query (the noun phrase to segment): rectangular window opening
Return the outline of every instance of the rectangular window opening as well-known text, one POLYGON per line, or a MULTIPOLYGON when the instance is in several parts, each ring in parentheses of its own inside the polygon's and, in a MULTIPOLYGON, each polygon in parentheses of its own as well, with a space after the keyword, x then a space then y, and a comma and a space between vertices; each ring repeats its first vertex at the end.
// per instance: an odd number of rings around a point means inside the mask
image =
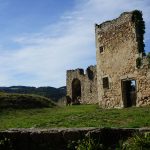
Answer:
POLYGON ((104 50, 103 46, 100 46, 99 49, 99 50, 101 54, 104 50))
POLYGON ((105 89, 109 89, 109 82, 108 77, 104 77, 103 80, 103 88, 105 89))

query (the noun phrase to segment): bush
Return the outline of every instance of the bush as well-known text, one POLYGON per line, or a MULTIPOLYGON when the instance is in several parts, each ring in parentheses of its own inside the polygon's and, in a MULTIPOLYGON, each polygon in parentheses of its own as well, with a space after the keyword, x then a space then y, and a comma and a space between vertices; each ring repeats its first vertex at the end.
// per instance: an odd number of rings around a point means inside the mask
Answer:
POLYGON ((83 138, 85 139, 79 140, 76 142, 74 141, 68 145, 69 150, 115 150, 113 149, 118 150, 149 150, 150 148, 150 133, 146 133, 144 134, 137 134, 132 137, 127 139, 126 141, 121 140, 115 145, 107 145, 107 146, 102 143, 103 142, 96 140, 98 139, 95 139, 88 137, 83 138))
POLYGON ((136 60, 136 67, 139 69, 141 67, 142 63, 142 60, 139 56, 136 60))
POLYGON ((150 67, 150 52, 147 54, 147 59, 150 67))
POLYGON ((88 135, 87 137, 83 138, 85 139, 79 140, 76 142, 77 141, 72 141, 72 142, 68 144, 68 149, 71 150, 103 150, 104 149, 102 144, 100 144, 96 139, 90 138, 88 135))
POLYGON ((0 150, 14 150, 13 147, 11 140, 7 138, 4 138, 0 140, 0 150))
POLYGON ((150 148, 150 133, 147 133, 143 134, 138 134, 134 136, 133 137, 128 139, 127 141, 123 143, 122 149, 125 150, 149 150, 150 148))

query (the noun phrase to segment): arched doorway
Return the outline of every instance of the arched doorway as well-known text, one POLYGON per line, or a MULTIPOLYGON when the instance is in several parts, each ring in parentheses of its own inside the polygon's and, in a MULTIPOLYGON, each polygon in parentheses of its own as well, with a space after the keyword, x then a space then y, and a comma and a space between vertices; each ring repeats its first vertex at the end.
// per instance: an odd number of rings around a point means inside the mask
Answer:
POLYGON ((74 103, 78 102, 78 101, 81 97, 81 84, 80 80, 76 78, 77 79, 73 79, 72 84, 72 100, 74 103))

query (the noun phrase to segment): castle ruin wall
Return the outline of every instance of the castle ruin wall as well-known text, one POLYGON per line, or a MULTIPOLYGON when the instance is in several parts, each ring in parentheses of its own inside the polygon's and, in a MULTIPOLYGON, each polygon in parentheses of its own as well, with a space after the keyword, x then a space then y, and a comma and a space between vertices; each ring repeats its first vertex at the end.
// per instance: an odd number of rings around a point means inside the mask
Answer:
POLYGON ((87 69, 85 74, 84 75, 84 71, 83 69, 69 70, 67 72, 67 96, 69 96, 72 100, 73 102, 74 100, 73 92, 74 88, 73 85, 73 81, 78 80, 80 82, 81 90, 81 95, 80 99, 81 103, 90 104, 98 103, 97 90, 97 83, 96 70, 96 66, 89 66, 87 69))
POLYGON ((147 67, 139 68, 136 67, 136 61, 138 57, 143 58, 143 53, 139 53, 139 42, 142 43, 139 39, 143 39, 139 33, 136 25, 136 21, 133 21, 133 16, 134 12, 127 13, 123 13, 119 18, 95 26, 96 38, 96 48, 97 70, 98 92, 98 98, 100 106, 105 108, 118 107, 124 107, 124 99, 123 101, 124 94, 122 90, 123 89, 122 85, 122 81, 136 80, 136 106, 146 105, 150 103, 150 87, 149 70, 147 67), (103 80, 106 76, 109 81, 109 86, 106 90, 103 85, 103 80))
POLYGON ((144 32, 145 26, 141 12, 137 10, 129 12, 122 13, 118 18, 113 20, 104 22, 104 23, 95 25, 96 54, 96 66, 92 66, 88 67, 85 73, 83 69, 70 70, 67 71, 67 95, 71 97, 72 99, 76 99, 78 95, 81 97, 81 102, 86 104, 91 103, 98 103, 103 108, 116 108, 136 106, 141 106, 150 105, 150 57, 149 61, 144 51, 144 32), (81 90, 73 85, 81 85, 81 90))

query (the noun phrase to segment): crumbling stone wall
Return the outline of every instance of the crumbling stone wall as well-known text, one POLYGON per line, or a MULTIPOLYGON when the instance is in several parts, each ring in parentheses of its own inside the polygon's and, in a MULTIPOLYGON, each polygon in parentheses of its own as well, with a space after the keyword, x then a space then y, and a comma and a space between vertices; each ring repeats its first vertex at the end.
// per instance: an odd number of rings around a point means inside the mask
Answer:
POLYGON ((69 70, 67 72, 67 96, 68 96, 74 101, 75 101, 73 96, 73 92, 74 88, 72 85, 74 80, 78 80, 80 82, 81 90, 81 95, 80 99, 81 103, 90 104, 98 103, 98 102, 97 98, 98 100, 97 85, 96 66, 90 66, 86 69, 86 73, 85 74, 83 69, 69 70))
POLYGON ((0 141, 5 139, 10 141, 5 145, 7 147, 6 148, 2 146, 2 142, 0 145, 0 149, 3 150, 69 150, 68 146, 72 141, 76 141, 84 139, 86 136, 90 136, 90 138, 96 139, 100 142, 105 146, 114 147, 114 145, 118 145, 119 141, 123 141, 131 137, 136 133, 137 134, 142 133, 146 133, 150 132, 150 128, 129 128, 127 129, 111 128, 67 128, 65 129, 13 129, 4 131, 0 131, 0 141))
POLYGON ((142 66, 138 69, 136 70, 134 74, 135 74, 135 77, 137 74, 137 78, 136 76, 137 80, 137 106, 146 106, 150 105, 150 69, 149 64, 146 58, 143 57, 142 62, 142 66))
POLYGON ((95 25, 96 52, 96 59, 97 63, 96 67, 91 67, 87 70, 85 75, 83 69, 71 70, 67 71, 67 94, 73 99, 73 90, 72 83, 74 79, 78 79, 81 83, 81 99, 82 103, 95 103, 99 102, 99 105, 104 108, 119 107, 117 108, 124 107, 137 106, 141 106, 150 105, 150 65, 145 55, 144 48, 144 39, 145 25, 140 11, 136 10, 135 11, 122 13, 119 17, 113 20, 104 22, 104 23, 95 25), (89 69, 93 70, 93 78, 89 69), (130 83, 134 82, 134 86, 130 83))
POLYGON ((135 12, 140 16, 141 21, 143 26, 143 20, 141 12, 137 11, 133 11, 132 12, 128 12, 121 14, 119 18, 109 21, 103 23, 99 25, 95 24, 96 42, 96 48, 97 70, 97 75, 98 95, 99 105, 105 108, 116 107, 124 107, 124 99, 123 101, 124 96, 122 84, 122 80, 136 80, 136 96, 137 94, 136 102, 136 106, 146 105, 150 105, 150 71, 148 65, 137 68, 136 62, 137 58, 143 59, 144 54, 143 49, 144 44, 143 43, 143 35, 140 31, 141 26, 137 23, 139 20, 135 18, 135 12), (109 87, 104 89, 104 78, 108 77, 109 87))

